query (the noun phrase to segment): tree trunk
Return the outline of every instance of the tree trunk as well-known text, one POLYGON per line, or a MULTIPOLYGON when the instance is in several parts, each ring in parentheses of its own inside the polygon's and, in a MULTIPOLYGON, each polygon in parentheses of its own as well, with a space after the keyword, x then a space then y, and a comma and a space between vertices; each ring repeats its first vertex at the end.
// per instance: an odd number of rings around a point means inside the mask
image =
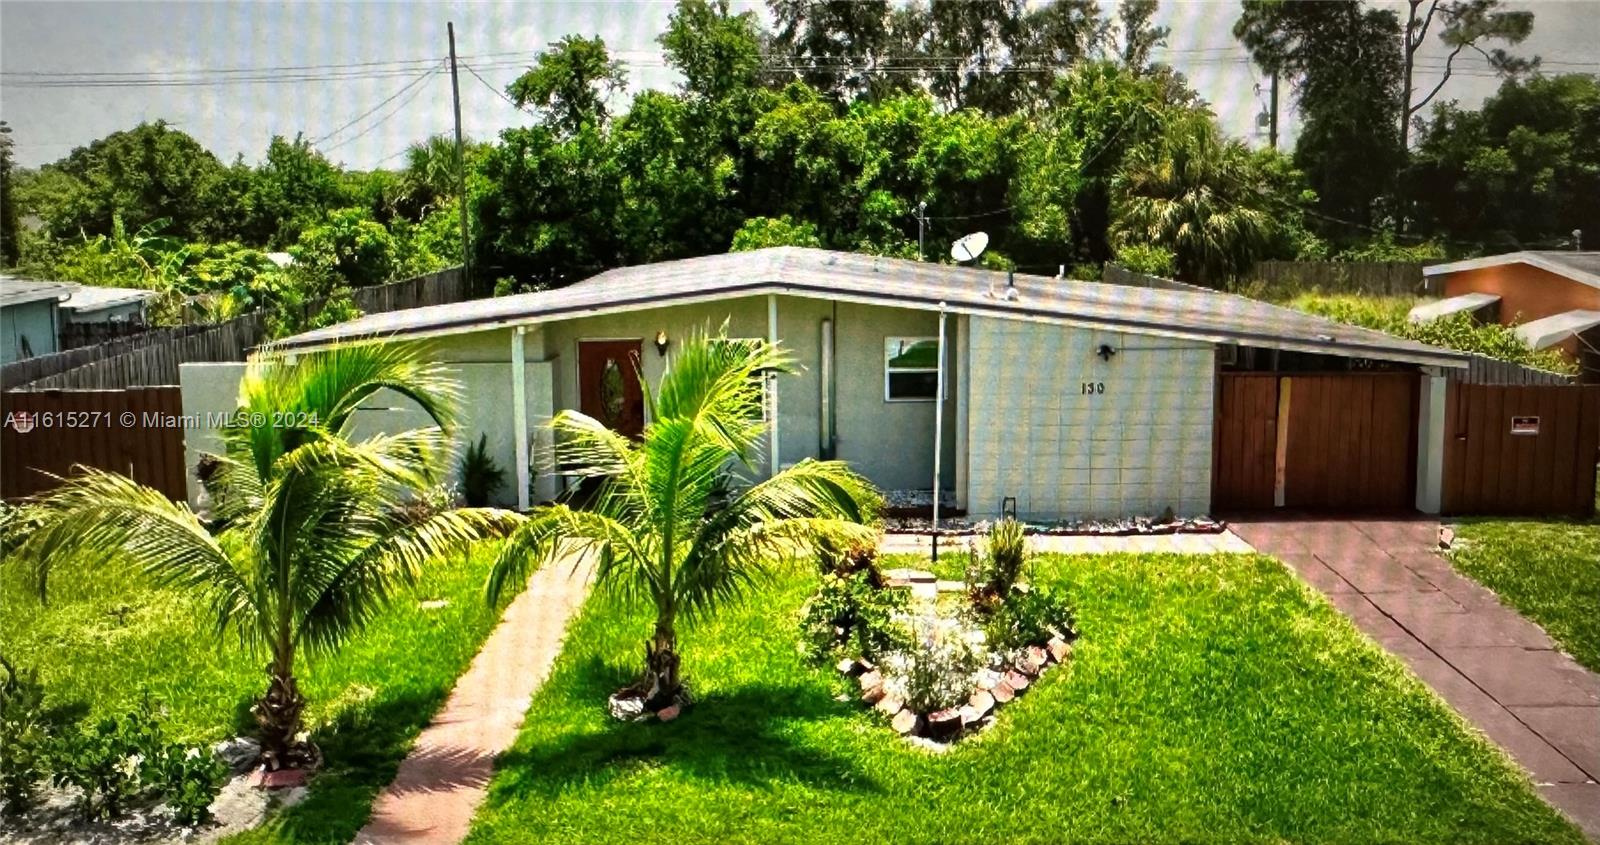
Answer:
POLYGON ((646 673, 641 686, 646 709, 657 710, 678 703, 681 697, 682 685, 679 673, 680 658, 676 650, 676 640, 673 620, 669 617, 658 619, 653 639, 646 642, 646 673))
POLYGON ((269 771, 287 768, 314 768, 320 760, 320 754, 312 743, 295 739, 302 730, 302 716, 306 703, 298 691, 297 684, 292 672, 269 668, 270 679, 268 689, 252 708, 260 731, 261 761, 269 771))

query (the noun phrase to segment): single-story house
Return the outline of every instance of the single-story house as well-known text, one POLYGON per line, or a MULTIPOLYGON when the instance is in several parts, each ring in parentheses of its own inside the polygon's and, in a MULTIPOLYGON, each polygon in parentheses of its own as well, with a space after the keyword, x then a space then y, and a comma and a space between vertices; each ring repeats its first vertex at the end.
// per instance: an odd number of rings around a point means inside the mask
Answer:
MULTIPOLYGON (((670 364, 675 346, 692 333, 726 325, 730 336, 775 340, 793 354, 799 373, 772 377, 767 412, 772 431, 760 468, 763 476, 808 456, 844 459, 885 490, 939 490, 944 513, 1060 520, 1161 514, 1194 515, 1257 505, 1438 511, 1445 371, 1466 366, 1463 355, 1229 294, 1085 282, 787 246, 614 269, 562 289, 372 315, 285 339, 275 347, 288 355, 356 342, 419 344, 459 374, 466 393, 461 441, 487 436, 491 454, 517 478, 503 498, 519 507, 560 494, 567 481, 553 473, 547 419, 562 409, 578 409, 629 433, 647 424, 636 369, 652 384, 670 364)), ((241 364, 186 364, 180 369, 185 415, 231 409, 241 364)), ((372 431, 418 424, 422 415, 397 398, 376 401, 357 424, 372 431)), ((189 436, 189 459, 215 443, 209 431, 189 436)))
POLYGON ((58 336, 63 321, 59 308, 77 286, 69 283, 30 280, 8 275, 0 275, 0 357, 0 361, 7 363, 58 351, 58 336))
POLYGON ((1600 370, 1600 356, 1594 356, 1600 341, 1600 275, 1600 251, 1521 251, 1430 266, 1422 272, 1443 295, 1442 301, 1420 305, 1412 314, 1413 319, 1430 319, 1459 311, 1470 311, 1505 325, 1518 324, 1517 334, 1535 349, 1557 348, 1573 360, 1586 363, 1584 370, 1600 370))

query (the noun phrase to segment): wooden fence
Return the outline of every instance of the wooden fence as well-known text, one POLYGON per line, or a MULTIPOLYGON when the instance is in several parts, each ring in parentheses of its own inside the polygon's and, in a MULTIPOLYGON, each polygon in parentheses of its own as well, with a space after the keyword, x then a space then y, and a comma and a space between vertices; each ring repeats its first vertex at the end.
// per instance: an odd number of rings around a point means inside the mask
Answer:
MULTIPOLYGON (((155 329, 129 338, 7 364, 0 372, 0 389, 106 389, 150 385, 177 385, 180 363, 241 361, 266 339, 266 313, 258 311, 215 325, 155 329)), ((467 296, 459 267, 411 279, 354 291, 353 301, 363 312, 374 313, 462 301, 467 296)))
POLYGON ((0 463, 0 497, 12 499, 47 490, 57 485, 54 476, 66 476, 79 464, 124 474, 178 501, 186 496, 181 390, 175 386, 110 390, 7 392, 0 399, 0 449, 5 457, 0 463))
POLYGON ((1479 385, 1565 385, 1577 383, 1575 377, 1566 374, 1538 369, 1473 353, 1466 370, 1448 370, 1448 378, 1454 382, 1479 385))
POLYGON ((1565 385, 1479 385, 1452 383, 1448 388, 1446 403, 1442 510, 1446 514, 1571 516, 1584 519, 1594 515, 1596 491, 1596 462, 1600 455, 1600 387, 1565 385))
POLYGON ((1435 285, 1422 275, 1423 264, 1417 262, 1263 261, 1254 265, 1245 278, 1245 283, 1258 282, 1272 288, 1308 289, 1315 287, 1327 293, 1403 296, 1436 295, 1435 285))

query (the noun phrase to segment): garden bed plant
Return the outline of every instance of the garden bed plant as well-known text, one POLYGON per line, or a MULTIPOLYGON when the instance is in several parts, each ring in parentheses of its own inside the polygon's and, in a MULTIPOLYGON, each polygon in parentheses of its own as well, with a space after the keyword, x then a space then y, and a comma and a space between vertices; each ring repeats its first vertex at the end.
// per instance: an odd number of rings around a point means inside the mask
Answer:
POLYGON ((850 694, 885 715, 896 732, 939 748, 992 724, 998 709, 1028 690, 1049 668, 1068 660, 1076 633, 1072 609, 1064 597, 1047 589, 1033 589, 1022 581, 1027 561, 1026 540, 1022 524, 1008 518, 992 525, 982 550, 971 548, 964 582, 940 582, 932 574, 913 570, 881 571, 872 547, 839 548, 824 544, 819 560, 823 582, 803 610, 802 629, 806 648, 817 662, 828 662, 854 685, 850 694))

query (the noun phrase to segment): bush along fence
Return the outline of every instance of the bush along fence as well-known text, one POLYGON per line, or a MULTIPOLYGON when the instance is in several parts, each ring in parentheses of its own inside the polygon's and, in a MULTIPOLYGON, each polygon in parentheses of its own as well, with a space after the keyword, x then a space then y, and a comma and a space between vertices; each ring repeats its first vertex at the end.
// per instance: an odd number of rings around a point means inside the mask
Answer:
MULTIPOLYGON (((15 499, 50 490, 78 464, 124 474, 179 501, 186 497, 185 432, 178 368, 185 363, 242 361, 267 338, 268 314, 256 312, 217 325, 162 328, 110 342, 6 365, 0 415, 0 498, 15 499)), ((353 300, 363 312, 374 313, 462 301, 467 297, 459 267, 424 276, 353 291, 353 300)))
POLYGON ((1308 290, 1314 287, 1326 293, 1358 294, 1380 296, 1431 296, 1439 293, 1422 274, 1423 263, 1417 262, 1263 261, 1255 264, 1244 280, 1245 284, 1258 283, 1270 289, 1308 290))
MULTIPOLYGON (((266 340, 267 317, 259 310, 222 323, 156 329, 110 342, 10 363, 0 370, 0 389, 114 389, 139 386, 178 384, 178 368, 182 363, 244 361, 251 350, 266 340)), ((356 306, 365 313, 378 313, 421 306, 455 303, 468 298, 459 266, 403 281, 354 290, 352 297, 356 306)))

